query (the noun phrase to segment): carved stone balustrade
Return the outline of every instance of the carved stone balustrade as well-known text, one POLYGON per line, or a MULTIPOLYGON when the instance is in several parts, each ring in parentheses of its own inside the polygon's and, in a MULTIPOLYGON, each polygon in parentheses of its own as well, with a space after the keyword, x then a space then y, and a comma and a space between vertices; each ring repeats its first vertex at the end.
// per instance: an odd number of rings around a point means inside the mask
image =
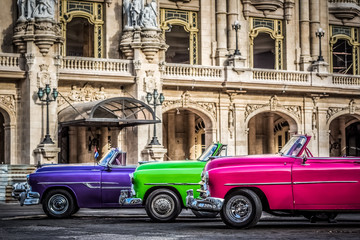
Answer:
POLYGON ((1 77, 12 78, 18 78, 24 76, 24 72, 22 68, 23 68, 21 64, 22 58, 21 60, 20 54, 6 53, 0 53, 0 75, 1 77))

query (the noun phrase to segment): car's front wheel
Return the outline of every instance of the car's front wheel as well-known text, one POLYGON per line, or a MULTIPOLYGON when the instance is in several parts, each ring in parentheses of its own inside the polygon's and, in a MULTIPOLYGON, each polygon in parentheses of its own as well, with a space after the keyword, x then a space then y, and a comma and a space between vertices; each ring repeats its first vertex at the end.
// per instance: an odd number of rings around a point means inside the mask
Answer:
POLYGON ((248 228, 252 226, 256 225, 260 218, 262 213, 262 204, 258 196, 252 191, 248 189, 241 189, 231 194, 226 198, 223 206, 221 212, 220 210, 221 217, 225 224, 231 227, 238 228, 248 228))
POLYGON ((53 189, 55 190, 50 190, 45 196, 43 200, 42 205, 44 211, 48 217, 55 218, 66 218, 71 216, 76 210, 76 205, 74 200, 71 194, 67 191, 63 189, 53 189))
POLYGON ((145 208, 148 215, 153 221, 160 222, 170 222, 175 220, 182 210, 181 206, 180 201, 177 196, 174 192, 168 189, 157 189, 151 192, 146 201, 145 208))

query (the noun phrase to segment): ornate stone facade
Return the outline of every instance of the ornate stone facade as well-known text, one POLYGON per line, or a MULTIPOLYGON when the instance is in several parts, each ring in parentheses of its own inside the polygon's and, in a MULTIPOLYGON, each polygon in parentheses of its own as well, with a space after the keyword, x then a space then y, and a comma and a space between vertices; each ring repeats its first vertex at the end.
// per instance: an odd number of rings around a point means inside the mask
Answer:
POLYGON ((340 148, 349 148, 349 142, 357 140, 350 132, 359 124, 360 112, 358 91, 360 85, 359 40, 360 24, 359 3, 355 1, 231 0, 212 1, 198 0, 114 0, 110 1, 42 0, 18 0, 15 7, 12 0, 5 0, 0 13, 3 17, 0 24, 3 30, 0 34, 0 113, 4 121, 4 130, 5 158, 12 164, 35 164, 48 158, 56 162, 56 147, 60 148, 60 162, 91 162, 94 143, 98 143, 103 151, 112 146, 118 146, 127 151, 134 164, 152 155, 161 160, 162 150, 167 148, 166 159, 196 158, 205 146, 214 141, 220 141, 228 144, 228 155, 267 153, 275 153, 292 134, 301 133, 310 135, 317 139, 310 147, 314 155, 341 155, 340 148), (100 126, 63 126, 57 119, 58 113, 70 105, 87 104, 120 96, 133 98, 145 102, 147 94, 155 89, 163 94, 166 100, 156 108, 156 117, 163 122, 155 126, 157 136, 164 147, 158 154, 156 148, 149 148, 148 144, 153 136, 153 124, 122 129, 100 126), (59 90, 59 97, 49 105, 50 134, 55 142, 51 151, 40 144, 43 138, 46 121, 46 106, 39 101, 37 94, 39 88, 43 88, 47 84, 59 90), (352 50, 350 72, 338 72, 333 49, 339 41, 345 41, 352 50), (71 24, 80 18, 86 19, 80 27, 87 27, 84 35, 70 34, 71 24), (323 61, 317 61, 319 53, 319 39, 314 34, 319 27, 326 30, 325 35, 320 41, 323 61), (178 62, 169 62, 169 52, 188 57, 178 62), (89 55, 66 54, 71 47, 89 55), (236 20, 242 27, 236 32, 231 28, 236 20), (170 41, 171 37, 186 36, 179 41, 170 41), (186 48, 179 47, 183 42, 187 43, 186 48), (85 44, 79 40, 92 39, 85 44), (268 60, 259 62, 259 56, 268 60))

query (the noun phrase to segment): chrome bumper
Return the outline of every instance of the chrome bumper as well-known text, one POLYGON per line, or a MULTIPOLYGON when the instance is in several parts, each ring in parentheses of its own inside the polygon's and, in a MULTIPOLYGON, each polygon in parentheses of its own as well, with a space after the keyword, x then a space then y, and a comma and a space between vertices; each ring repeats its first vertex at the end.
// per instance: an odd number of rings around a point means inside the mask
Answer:
POLYGON ((191 189, 187 191, 186 203, 186 207, 192 209, 200 211, 206 211, 219 212, 221 209, 223 205, 224 201, 224 199, 211 197, 207 197, 203 199, 194 199, 193 194, 193 190, 191 189))
POLYGON ((13 186, 12 197, 18 200, 19 200, 21 206, 26 205, 35 205, 40 203, 40 194, 37 192, 32 192, 29 187, 29 185, 25 182, 21 183, 15 183, 13 186))
POLYGON ((142 204, 142 199, 140 198, 133 198, 131 197, 136 195, 135 194, 133 190, 129 191, 130 190, 121 190, 121 193, 119 199, 119 204, 123 206, 140 205, 142 204))

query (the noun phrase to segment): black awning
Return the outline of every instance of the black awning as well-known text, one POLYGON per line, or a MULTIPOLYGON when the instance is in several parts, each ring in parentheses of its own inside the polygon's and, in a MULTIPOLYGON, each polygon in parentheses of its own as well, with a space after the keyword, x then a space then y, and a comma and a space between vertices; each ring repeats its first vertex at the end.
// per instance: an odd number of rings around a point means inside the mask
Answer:
POLYGON ((124 128, 124 127, 133 126, 144 124, 160 123, 160 120, 156 120, 156 116, 151 107, 143 102, 133 98, 121 97, 114 98, 92 102, 75 104, 71 105, 60 111, 58 116, 59 122, 62 126, 104 126, 124 128))

